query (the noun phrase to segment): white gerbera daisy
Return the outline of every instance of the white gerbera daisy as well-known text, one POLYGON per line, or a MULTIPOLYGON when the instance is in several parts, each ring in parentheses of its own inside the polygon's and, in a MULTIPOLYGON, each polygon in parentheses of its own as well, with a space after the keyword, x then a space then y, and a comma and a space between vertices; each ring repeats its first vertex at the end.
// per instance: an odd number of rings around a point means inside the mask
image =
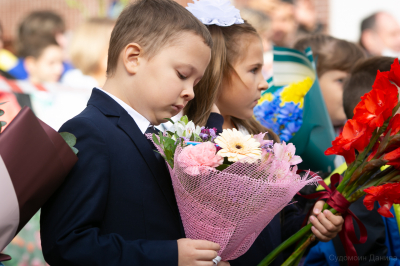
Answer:
POLYGON ((223 130, 222 134, 215 139, 215 143, 219 145, 221 149, 217 154, 223 157, 227 157, 230 162, 235 162, 244 158, 249 157, 256 159, 261 159, 261 154, 260 143, 254 139, 251 135, 244 135, 240 132, 235 129, 231 130, 232 129, 226 129, 228 130, 223 130))

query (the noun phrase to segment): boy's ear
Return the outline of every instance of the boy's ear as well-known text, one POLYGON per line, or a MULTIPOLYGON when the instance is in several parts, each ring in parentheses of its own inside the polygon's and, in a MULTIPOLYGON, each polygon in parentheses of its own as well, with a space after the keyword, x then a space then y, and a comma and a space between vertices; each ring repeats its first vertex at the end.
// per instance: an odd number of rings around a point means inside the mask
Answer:
POLYGON ((126 71, 130 74, 136 74, 138 70, 140 63, 140 61, 143 56, 143 51, 140 45, 136 43, 129 43, 125 48, 123 52, 123 61, 126 71))

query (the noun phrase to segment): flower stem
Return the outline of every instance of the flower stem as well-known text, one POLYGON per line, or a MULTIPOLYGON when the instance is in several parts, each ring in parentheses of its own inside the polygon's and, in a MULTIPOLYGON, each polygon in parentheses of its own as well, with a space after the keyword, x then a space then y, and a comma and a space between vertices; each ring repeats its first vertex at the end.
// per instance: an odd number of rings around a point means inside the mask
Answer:
MULTIPOLYGON (((259 266, 266 266, 272 263, 275 258, 284 250, 298 241, 304 236, 311 232, 311 229, 312 225, 310 222, 309 224, 305 226, 292 236, 282 243, 264 258, 258 265, 259 266)), ((334 214, 338 212, 334 209, 332 208, 328 209, 334 214)), ((328 208, 329 208, 329 204, 325 204, 322 211, 328 208)))
POLYGON ((259 266, 266 266, 273 262, 274 259, 283 251, 287 248, 295 243, 299 240, 310 231, 312 225, 311 223, 301 228, 298 232, 282 243, 264 258, 258 265, 259 266))
POLYGON ((301 259, 306 250, 307 247, 315 240, 315 236, 311 233, 310 233, 307 238, 305 242, 291 254, 291 256, 280 266, 288 266, 297 265, 298 263, 301 259))

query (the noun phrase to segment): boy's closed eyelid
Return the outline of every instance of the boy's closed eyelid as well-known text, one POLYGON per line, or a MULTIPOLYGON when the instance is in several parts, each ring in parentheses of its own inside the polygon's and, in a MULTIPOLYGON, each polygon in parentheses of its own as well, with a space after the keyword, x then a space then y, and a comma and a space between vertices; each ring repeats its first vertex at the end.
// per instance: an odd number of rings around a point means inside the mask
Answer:
POLYGON ((177 71, 177 74, 180 79, 185 80, 187 79, 187 76, 186 76, 179 71, 177 71))

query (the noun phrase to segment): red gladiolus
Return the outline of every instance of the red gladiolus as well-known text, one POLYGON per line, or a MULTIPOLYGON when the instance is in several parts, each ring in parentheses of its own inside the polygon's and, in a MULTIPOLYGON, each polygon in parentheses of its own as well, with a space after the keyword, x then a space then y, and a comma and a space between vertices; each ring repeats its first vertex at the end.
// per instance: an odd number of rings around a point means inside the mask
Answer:
POLYGON ((390 211, 392 204, 400 204, 400 183, 391 183, 383 185, 376 187, 371 187, 364 190, 367 194, 364 199, 363 203, 368 210, 372 210, 374 207, 374 202, 377 200, 381 207, 377 210, 381 215, 389 218, 394 216, 390 211))
POLYGON ((359 151, 364 150, 369 143, 370 139, 372 135, 372 130, 365 124, 361 124, 355 120, 349 119, 346 123, 341 133, 332 143, 332 147, 327 149, 325 152, 326 155, 331 155, 335 154, 344 156, 348 165, 355 160, 355 148, 359 151))
POLYGON ((400 131, 400 114, 396 114, 390 121, 388 126, 384 134, 385 136, 390 129, 391 129, 390 137, 396 134, 400 131))
POLYGON ((388 75, 389 80, 390 80, 395 83, 400 87, 400 65, 398 59, 396 58, 391 66, 391 68, 388 75))
POLYGON ((396 169, 400 169, 400 148, 398 148, 390 152, 385 154, 383 158, 383 159, 388 161, 387 164, 390 165, 394 166, 396 169))
POLYGON ((348 166, 350 164, 355 160, 355 151, 354 149, 348 150, 344 150, 342 146, 334 146, 329 148, 325 151, 325 155, 340 155, 344 157, 348 166))
POLYGON ((397 87, 390 82, 387 77, 387 73, 382 73, 378 71, 378 74, 374 84, 372 90, 361 97, 361 102, 355 107, 353 119, 359 122, 364 124, 368 124, 372 128, 381 127, 386 119, 390 117, 392 113, 393 108, 397 105, 398 101, 398 94, 397 87))

